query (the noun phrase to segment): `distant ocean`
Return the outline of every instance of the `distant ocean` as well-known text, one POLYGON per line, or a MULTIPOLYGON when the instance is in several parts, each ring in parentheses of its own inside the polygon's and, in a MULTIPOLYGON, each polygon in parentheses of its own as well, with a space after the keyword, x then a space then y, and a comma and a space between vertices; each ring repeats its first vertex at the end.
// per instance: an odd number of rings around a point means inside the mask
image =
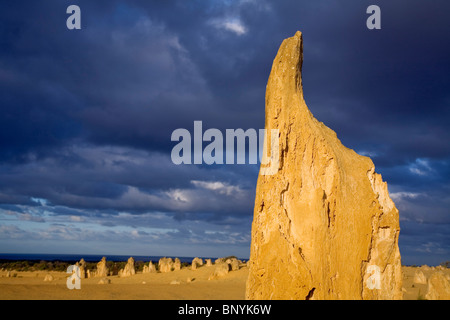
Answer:
MULTIPOLYGON (((17 260, 59 261, 75 262, 81 260, 82 258, 87 262, 97 262, 101 260, 103 256, 105 256, 108 261, 127 261, 130 256, 129 255, 92 255, 88 254, 84 255, 80 254, 22 254, 0 253, 0 260, 12 260, 19 261, 17 260)), ((135 261, 142 261, 146 262, 150 261, 157 262, 164 256, 132 256, 135 261)), ((166 256, 173 258, 179 258, 182 263, 185 262, 191 263, 194 257, 184 257, 166 256)), ((210 258, 214 261, 217 257, 199 257, 203 259, 210 258)))

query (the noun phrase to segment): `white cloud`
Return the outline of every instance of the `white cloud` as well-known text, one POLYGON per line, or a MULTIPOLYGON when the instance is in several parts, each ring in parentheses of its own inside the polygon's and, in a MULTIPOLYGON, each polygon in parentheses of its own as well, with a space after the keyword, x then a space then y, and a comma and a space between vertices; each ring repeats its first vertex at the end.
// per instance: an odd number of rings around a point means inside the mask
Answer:
POLYGON ((138 230, 132 230, 131 232, 131 236, 134 237, 139 237, 139 233, 138 230))
POLYGON ((420 193, 406 192, 397 192, 389 194, 394 201, 400 201, 406 199, 412 199, 416 198, 421 195, 420 193))
POLYGON ((23 213, 25 212, 20 212, 8 210, 1 210, 0 208, 0 215, 5 215, 15 217, 15 219, 22 221, 39 222, 45 222, 45 220, 40 214, 39 210, 36 209, 31 207, 29 208, 24 207, 26 206, 19 206, 17 207, 22 207, 30 211, 30 212, 23 213), (32 214, 34 210, 35 214, 32 214))
POLYGON ((223 22, 223 26, 226 30, 231 31, 237 34, 238 35, 242 35, 246 33, 247 31, 244 25, 238 20, 234 20, 232 21, 225 21, 223 22))
POLYGON ((174 189, 176 190, 171 190, 165 193, 173 200, 179 202, 189 203, 190 201, 190 199, 189 192, 185 191, 186 190, 174 189))
POLYGON ((215 19, 211 20, 211 23, 214 27, 235 33, 236 35, 240 36, 247 33, 247 29, 240 19, 236 18, 225 18, 221 19, 215 19))
POLYGON ((362 150, 358 151, 357 153, 363 156, 370 157, 372 158, 378 156, 378 153, 374 151, 362 150))
POLYGON ((418 158, 414 163, 409 166, 409 170, 413 173, 422 176, 426 176, 434 172, 434 171, 431 167, 428 160, 418 158))
POLYGON ((436 254, 448 254, 448 250, 445 249, 440 246, 442 245, 436 242, 432 242, 428 241, 428 242, 422 244, 415 249, 417 252, 421 252, 429 254, 433 253, 436 254))
POLYGON ((220 194, 231 195, 243 191, 238 187, 240 186, 235 186, 231 185, 218 181, 214 182, 200 181, 196 180, 192 180, 191 183, 196 187, 214 191, 220 194))
POLYGON ((30 199, 32 199, 30 200, 41 205, 41 206, 45 206, 49 203, 48 202, 46 199, 38 198, 31 197, 30 199))
POLYGON ((80 216, 76 216, 72 215, 69 217, 70 221, 77 222, 83 222, 84 220, 84 218, 80 216))
POLYGON ((423 176, 428 174, 427 172, 420 169, 416 167, 411 167, 409 168, 410 172, 411 172, 415 174, 423 176))
MULTIPOLYGON (((14 225, 0 225, 0 239, 10 240, 11 239, 23 239, 25 234, 27 233, 18 227, 14 225)), ((29 236, 28 239, 30 239, 29 236)))
POLYGON ((245 5, 252 5, 252 6, 254 10, 263 11, 268 11, 272 9, 271 5, 268 1, 264 0, 241 0, 239 4, 240 6, 245 5))
POLYGON ((40 222, 45 222, 45 219, 41 217, 32 215, 29 213, 22 213, 18 215, 19 220, 25 221, 40 222))

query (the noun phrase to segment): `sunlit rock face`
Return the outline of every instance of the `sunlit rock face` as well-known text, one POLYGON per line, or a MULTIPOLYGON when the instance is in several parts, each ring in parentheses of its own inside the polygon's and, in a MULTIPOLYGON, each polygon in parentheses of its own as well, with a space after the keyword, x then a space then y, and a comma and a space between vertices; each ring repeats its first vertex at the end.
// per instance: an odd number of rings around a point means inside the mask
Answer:
POLYGON ((267 133, 272 129, 279 129, 279 168, 275 174, 265 175, 260 171, 257 186, 252 229, 251 255, 249 265, 250 269, 246 289, 246 299, 402 299, 401 257, 398 246, 399 229, 399 218, 398 211, 388 194, 387 185, 375 171, 374 165, 370 158, 358 154, 341 143, 335 132, 314 118, 304 101, 302 85, 302 34, 298 31, 294 36, 283 41, 274 61, 266 89, 266 113, 265 128, 267 133))

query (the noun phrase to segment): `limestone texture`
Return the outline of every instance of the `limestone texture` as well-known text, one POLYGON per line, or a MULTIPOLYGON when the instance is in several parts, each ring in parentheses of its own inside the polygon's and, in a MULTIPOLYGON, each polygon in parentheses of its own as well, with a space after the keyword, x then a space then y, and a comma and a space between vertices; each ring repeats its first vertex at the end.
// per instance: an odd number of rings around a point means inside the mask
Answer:
POLYGON ((450 300, 450 281, 447 279, 442 271, 438 271, 433 273, 430 277, 428 281, 427 293, 425 297, 428 300, 450 300))
POLYGON ((103 284, 101 285, 106 284, 111 284, 111 280, 105 277, 101 279, 98 281, 98 284, 103 284))
POLYGON ((95 277, 107 277, 109 273, 109 269, 107 268, 106 261, 106 257, 103 257, 100 262, 97 263, 97 268, 95 273, 95 277))
POLYGON ((133 257, 130 257, 127 262, 127 263, 124 268, 120 270, 118 274, 120 278, 127 277, 134 275, 136 273, 135 270, 135 262, 133 257))
POLYGON ((75 264, 79 267, 80 279, 88 278, 87 277, 86 263, 83 258, 78 262, 75 264))
POLYGON ((275 144, 273 138, 267 140, 266 156, 273 154, 271 161, 279 160, 278 170, 273 174, 264 174, 262 163, 257 184, 252 232, 249 276, 246 285, 246 299, 402 299, 402 281, 401 258, 398 246, 399 229, 399 214, 388 193, 387 185, 376 172, 372 160, 344 146, 337 137, 336 133, 314 118, 304 100, 302 82, 303 45, 301 31, 283 41, 274 60, 266 89, 265 129, 268 134, 273 129, 278 129, 278 152, 269 153, 271 146, 275 144))
POLYGON ((231 269, 231 265, 225 262, 220 262, 215 264, 216 266, 214 272, 209 276, 208 280, 213 280, 221 278, 227 275, 231 269))
POLYGON ((172 271, 174 262, 173 262, 172 258, 162 257, 164 258, 160 258, 159 263, 158 261, 159 271, 162 273, 170 272, 172 271))
POLYGON ((44 278, 45 283, 46 282, 50 282, 54 280, 54 277, 50 274, 46 274, 44 278))
POLYGON ((154 266, 151 260, 148 265, 144 265, 143 268, 143 273, 155 273, 156 271, 156 269, 155 264, 154 266))
POLYGON ((229 258, 231 259, 227 259, 226 264, 227 262, 230 266, 232 271, 240 270, 239 269, 239 268, 241 261, 236 258, 229 258))
POLYGON ((174 271, 178 271, 181 270, 181 262, 179 258, 175 258, 173 266, 174 271))
POLYGON ((425 275, 422 271, 419 270, 415 272, 413 282, 419 284, 427 284, 427 279, 425 275))
POLYGON ((195 257, 192 261, 191 265, 191 269, 194 270, 195 270, 199 267, 203 265, 203 260, 201 258, 195 257))

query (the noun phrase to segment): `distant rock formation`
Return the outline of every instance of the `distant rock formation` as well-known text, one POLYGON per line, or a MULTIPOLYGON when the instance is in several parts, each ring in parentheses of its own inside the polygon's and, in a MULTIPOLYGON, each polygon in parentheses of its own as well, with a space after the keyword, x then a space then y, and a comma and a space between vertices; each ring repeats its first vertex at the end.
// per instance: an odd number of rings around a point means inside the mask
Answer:
POLYGON ((432 269, 427 265, 422 265, 420 268, 424 271, 429 271, 432 269))
POLYGON ((134 264, 135 262, 133 257, 130 257, 127 262, 127 263, 123 269, 119 270, 119 274, 118 272, 119 277, 128 277, 133 275, 136 273, 135 270, 135 266, 134 264))
POLYGON ((156 268, 153 264, 151 260, 148 265, 144 265, 143 269, 143 273, 154 273, 156 272, 156 268))
POLYGON ((80 279, 82 279, 87 278, 86 267, 86 263, 84 259, 83 258, 78 262, 76 264, 79 268, 79 273, 80 279))
POLYGON ((219 262, 218 264, 217 262, 214 272, 210 276, 208 279, 209 280, 213 280, 221 278, 227 275, 231 269, 231 265, 225 262, 219 262))
POLYGON ((150 261, 148 267, 149 273, 154 273, 158 270, 156 270, 156 266, 151 262, 153 261, 150 261))
POLYGON ((210 259, 205 259, 205 265, 208 267, 213 265, 212 262, 212 260, 210 259))
POLYGON ((179 258, 175 258, 173 266, 173 270, 176 271, 177 271, 181 270, 181 262, 179 258))
POLYGON ((170 258, 164 257, 159 260, 158 267, 159 267, 159 271, 163 273, 170 272, 172 271, 173 266, 173 262, 172 258, 170 258))
POLYGON ((422 271, 418 270, 415 271, 413 282, 419 284, 427 284, 427 280, 425 275, 422 271))
POLYGON ((195 257, 192 261, 191 268, 192 270, 196 270, 198 267, 203 265, 203 260, 201 258, 195 257))
POLYGON ((449 281, 442 271, 433 272, 428 280, 427 294, 424 296, 428 300, 450 300, 450 283, 449 281))
POLYGON ((109 273, 109 269, 107 268, 106 261, 106 257, 102 257, 101 261, 97 263, 97 268, 95 273, 95 277, 107 277, 109 273))
POLYGON ((111 280, 105 277, 101 279, 98 281, 98 284, 104 285, 105 284, 110 284, 111 282, 111 280))
POLYGON ((234 271, 239 270, 239 268, 241 261, 236 258, 231 258, 226 260, 226 263, 230 265, 231 270, 234 271))
POLYGON ((441 265, 437 266, 436 265, 436 270, 441 271, 445 271, 447 268, 441 265))
POLYGON ((400 229, 398 211, 388 193, 387 185, 375 171, 374 165, 370 158, 360 155, 342 145, 335 132, 316 120, 306 106, 303 95, 301 70, 303 57, 302 33, 297 32, 294 37, 284 40, 274 60, 266 91, 266 114, 265 127, 268 137, 264 160, 278 165, 272 173, 262 163, 257 185, 252 231, 251 252, 246 292, 246 299, 402 299, 402 280, 401 261, 398 243, 400 229), (266 153, 273 146, 271 159, 266 153), (279 133, 271 136, 272 130, 279 133))
POLYGON ((46 274, 44 278, 45 283, 46 282, 50 282, 54 280, 54 277, 50 274, 46 274))

